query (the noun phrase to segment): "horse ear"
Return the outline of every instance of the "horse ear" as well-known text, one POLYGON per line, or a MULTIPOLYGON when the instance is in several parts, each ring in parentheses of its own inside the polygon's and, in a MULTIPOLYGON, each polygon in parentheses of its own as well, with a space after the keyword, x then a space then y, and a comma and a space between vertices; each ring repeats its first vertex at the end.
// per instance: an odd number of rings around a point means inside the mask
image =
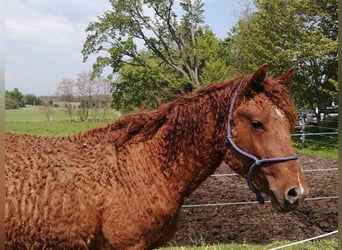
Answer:
POLYGON ((252 76, 248 84, 248 86, 247 90, 250 91, 257 92, 261 92, 263 89, 263 83, 266 76, 267 68, 268 68, 268 64, 263 64, 252 76))
POLYGON ((294 68, 290 68, 289 70, 285 72, 282 76, 278 77, 277 79, 282 85, 287 86, 288 86, 293 78, 295 73, 295 69, 294 68))

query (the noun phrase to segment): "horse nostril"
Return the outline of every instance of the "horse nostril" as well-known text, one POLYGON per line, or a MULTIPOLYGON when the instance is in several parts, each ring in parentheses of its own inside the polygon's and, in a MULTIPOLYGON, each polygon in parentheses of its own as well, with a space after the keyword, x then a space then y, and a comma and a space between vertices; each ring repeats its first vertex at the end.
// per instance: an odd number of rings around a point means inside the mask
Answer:
POLYGON ((298 199, 299 198, 299 194, 296 187, 289 189, 286 195, 286 200, 291 204, 295 203, 298 199))

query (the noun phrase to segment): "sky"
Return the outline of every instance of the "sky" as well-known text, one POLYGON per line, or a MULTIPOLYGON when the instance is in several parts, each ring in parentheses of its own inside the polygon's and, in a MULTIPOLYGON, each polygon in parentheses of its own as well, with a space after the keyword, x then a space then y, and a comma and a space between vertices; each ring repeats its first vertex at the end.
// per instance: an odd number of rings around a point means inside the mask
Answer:
MULTIPOLYGON (((37 96, 55 95, 58 83, 64 78, 76 79, 78 74, 83 71, 90 72, 96 56, 91 56, 85 64, 81 52, 87 34, 85 30, 90 22, 97 21, 99 16, 111 8, 109 0, 6 0, 5 4, 5 89, 10 91, 17 87, 24 94, 33 94, 37 96)), ((238 0, 204 0, 205 5, 204 10, 205 23, 210 27, 218 38, 225 38, 232 27, 236 23, 244 1, 238 0)))

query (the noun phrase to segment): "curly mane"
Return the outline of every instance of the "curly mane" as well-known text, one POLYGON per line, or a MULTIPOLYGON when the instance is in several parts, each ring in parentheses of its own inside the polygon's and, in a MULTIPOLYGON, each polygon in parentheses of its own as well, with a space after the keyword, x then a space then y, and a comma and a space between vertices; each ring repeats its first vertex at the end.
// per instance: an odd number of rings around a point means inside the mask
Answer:
MULTIPOLYGON (((243 75, 230 80, 221 82, 203 87, 191 93, 178 97, 174 100, 168 103, 164 104, 158 109, 151 111, 145 111, 129 114, 110 124, 104 127, 96 128, 83 133, 86 137, 92 134, 107 136, 104 139, 110 140, 118 148, 131 141, 138 142, 147 140, 153 137, 160 128, 164 126, 174 130, 174 126, 188 126, 188 129, 192 129, 202 123, 200 112, 204 110, 203 106, 209 106, 209 99, 215 98, 216 107, 210 107, 217 109, 217 115, 224 119, 227 114, 230 99, 235 88, 239 86, 239 93, 237 97, 237 105, 248 98, 251 98, 260 92, 248 92, 247 87, 252 75, 243 75)), ((264 81, 262 92, 280 109, 281 109, 288 118, 293 128, 297 120, 295 109, 289 94, 288 88, 276 80, 267 77, 264 81)))

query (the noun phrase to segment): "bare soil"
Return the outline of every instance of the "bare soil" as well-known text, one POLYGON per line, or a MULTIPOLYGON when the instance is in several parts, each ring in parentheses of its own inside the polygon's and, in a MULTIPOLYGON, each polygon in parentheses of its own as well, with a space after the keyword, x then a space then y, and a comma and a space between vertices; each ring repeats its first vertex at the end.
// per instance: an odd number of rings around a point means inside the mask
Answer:
MULTIPOLYGON (((301 208, 293 212, 287 213, 278 213, 269 202, 264 205, 254 204, 230 205, 222 205, 203 207, 182 208, 176 234, 171 241, 172 245, 186 246, 188 245, 238 243, 266 244, 278 240, 302 240, 336 230, 338 226, 338 199, 331 198, 320 200, 306 200, 301 208)), ((184 205, 195 204, 212 204, 251 201, 255 201, 255 195, 249 191, 245 179, 238 176, 226 176, 214 177, 210 176, 186 201, 184 205)), ((333 171, 305 172, 306 178, 310 186, 310 194, 309 198, 338 196, 338 171, 333 171)), ((337 161, 333 161, 316 157, 301 155, 299 160, 304 170, 315 169, 326 169, 337 168, 337 161)), ((222 164, 215 173, 233 173, 226 165, 222 164)))

